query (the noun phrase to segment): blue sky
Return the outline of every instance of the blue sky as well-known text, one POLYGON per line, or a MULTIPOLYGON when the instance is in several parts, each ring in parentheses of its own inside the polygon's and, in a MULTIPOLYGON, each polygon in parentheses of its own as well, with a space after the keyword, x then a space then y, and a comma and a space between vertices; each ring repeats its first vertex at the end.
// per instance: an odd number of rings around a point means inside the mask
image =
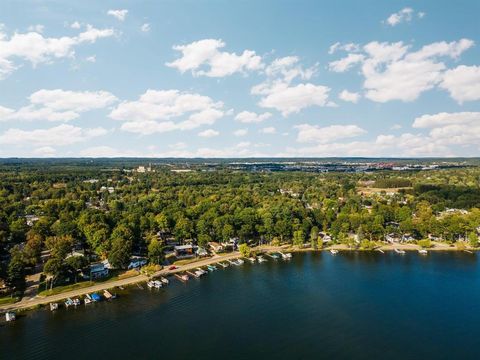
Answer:
POLYGON ((155 157, 346 156, 480 156, 480 61, 478 17, 479 1, 440 2, 436 1, 195 1, 25 1, 3 0, 0 6, 0 157, 150 156, 155 157))

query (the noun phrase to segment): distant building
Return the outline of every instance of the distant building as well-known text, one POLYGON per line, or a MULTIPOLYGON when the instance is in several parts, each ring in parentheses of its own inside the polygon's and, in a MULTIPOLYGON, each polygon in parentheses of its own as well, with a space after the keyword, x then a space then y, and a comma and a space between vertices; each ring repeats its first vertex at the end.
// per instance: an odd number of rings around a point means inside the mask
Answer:
POLYGON ((25 217, 27 225, 29 226, 33 226, 35 222, 39 220, 39 217, 35 215, 26 215, 25 217))

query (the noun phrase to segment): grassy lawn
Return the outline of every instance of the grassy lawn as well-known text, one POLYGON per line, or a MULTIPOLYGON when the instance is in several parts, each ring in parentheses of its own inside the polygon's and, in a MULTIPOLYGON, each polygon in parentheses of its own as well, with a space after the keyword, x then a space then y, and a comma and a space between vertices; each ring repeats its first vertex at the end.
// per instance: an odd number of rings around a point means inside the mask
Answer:
POLYGON ((9 295, 10 296, 0 297, 0 305, 12 304, 19 301, 21 299, 18 297, 14 296, 12 297, 9 295))
MULTIPOLYGON (((100 279, 96 281, 85 281, 67 285, 61 286, 56 286, 51 289, 40 291, 38 295, 41 296, 47 296, 54 295, 70 291, 84 288, 92 286, 96 284, 118 280, 124 279, 136 276, 139 274, 136 270, 128 270, 128 271, 116 273, 112 271, 111 276, 100 279)), ((45 283, 41 283, 38 289, 45 289, 45 283)))
MULTIPOLYGON (((95 285, 95 282, 91 281, 87 281, 85 282, 81 282, 73 284, 71 284, 63 286, 59 286, 55 287, 50 290, 50 289, 39 292, 38 296, 47 296, 54 295, 69 291, 83 288, 95 285)), ((44 287, 43 283, 42 285, 41 283, 40 288, 44 287)))

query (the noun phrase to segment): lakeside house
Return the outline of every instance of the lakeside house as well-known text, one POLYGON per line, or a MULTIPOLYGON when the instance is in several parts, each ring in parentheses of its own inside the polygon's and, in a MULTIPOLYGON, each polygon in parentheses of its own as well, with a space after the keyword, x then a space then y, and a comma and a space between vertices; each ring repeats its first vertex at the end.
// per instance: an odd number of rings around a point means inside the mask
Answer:
POLYGON ((211 241, 211 242, 208 243, 210 250, 216 253, 224 251, 224 250, 223 246, 220 243, 211 241))
POLYGON ((195 252, 198 257, 204 257, 208 256, 208 254, 207 250, 201 247, 198 247, 196 251, 197 252, 195 252))
POLYGON ((186 259, 195 257, 195 253, 194 250, 193 245, 189 244, 185 245, 179 245, 174 247, 174 253, 177 259, 186 259))
POLYGON ((100 263, 96 263, 90 264, 90 279, 93 280, 103 278, 109 275, 109 268, 107 268, 105 263, 103 262, 98 262, 100 263))
POLYGON ((397 243, 401 242, 401 239, 397 234, 391 233, 385 235, 385 240, 390 243, 397 243))
POLYGON ((130 269, 136 269, 141 267, 147 264, 147 262, 148 262, 146 258, 137 256, 132 256, 130 262, 130 263, 127 268, 130 269))

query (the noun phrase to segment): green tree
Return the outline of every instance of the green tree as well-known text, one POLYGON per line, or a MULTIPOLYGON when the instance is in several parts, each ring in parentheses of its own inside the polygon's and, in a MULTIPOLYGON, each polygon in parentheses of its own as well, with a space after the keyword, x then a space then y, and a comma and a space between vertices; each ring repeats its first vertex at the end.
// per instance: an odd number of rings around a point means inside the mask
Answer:
POLYGON ((164 247, 162 242, 154 238, 150 242, 148 246, 148 256, 150 260, 151 263, 157 264, 161 264, 161 263, 163 259, 163 253, 164 247))
POLYGON ((243 257, 249 258, 251 255, 251 248, 245 243, 243 243, 239 245, 239 251, 243 257))

